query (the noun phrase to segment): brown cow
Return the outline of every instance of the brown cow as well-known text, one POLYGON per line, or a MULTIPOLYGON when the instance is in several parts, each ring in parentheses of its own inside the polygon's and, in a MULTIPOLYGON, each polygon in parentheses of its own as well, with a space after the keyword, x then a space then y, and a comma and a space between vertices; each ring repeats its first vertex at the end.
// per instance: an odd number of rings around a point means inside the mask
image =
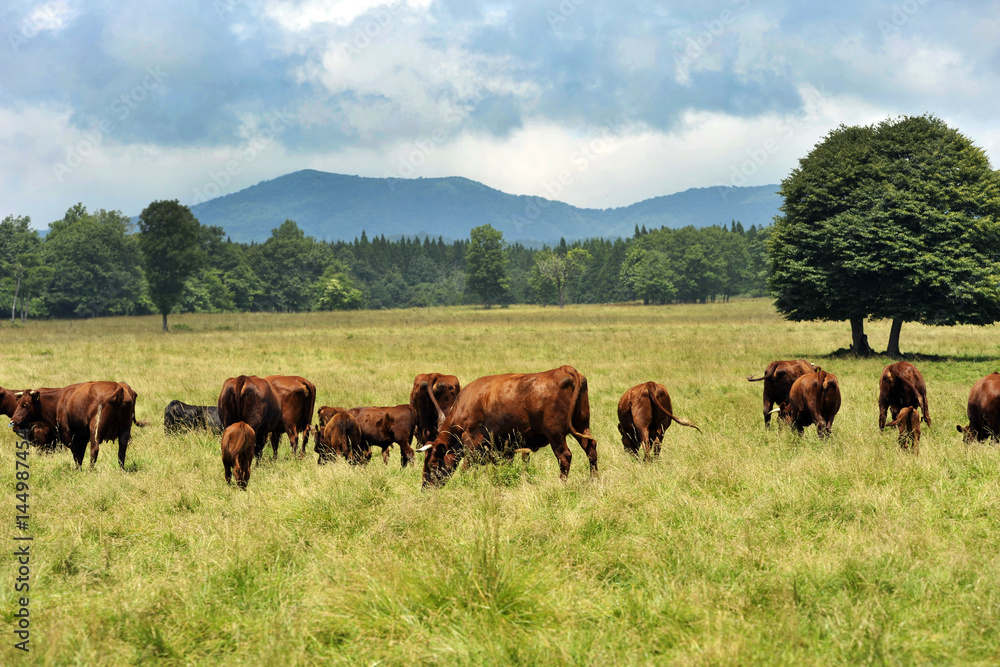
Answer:
POLYGON ((965 442, 980 441, 1000 438, 1000 374, 994 372, 977 381, 971 389, 967 407, 967 413, 970 422, 967 427, 957 426, 958 431, 963 434, 965 442))
POLYGON ((649 462, 651 443, 654 456, 659 456, 664 433, 673 420, 681 425, 694 428, 700 432, 699 428, 689 421, 676 418, 672 413, 671 399, 665 387, 652 381, 631 387, 625 392, 618 403, 618 427, 626 452, 634 456, 638 456, 640 445, 644 451, 644 459, 649 462))
POLYGON ((332 414, 325 423, 322 432, 322 438, 317 434, 315 450, 319 456, 318 464, 322 465, 340 456, 344 457, 350 464, 367 464, 371 457, 371 447, 367 446, 362 436, 361 428, 357 420, 349 413, 341 410, 332 414))
POLYGON ((136 393, 128 384, 106 381, 79 383, 56 389, 31 390, 22 393, 11 421, 16 431, 28 428, 31 423, 40 421, 56 431, 61 442, 70 448, 77 466, 81 466, 88 442, 90 446, 90 466, 94 467, 101 442, 117 439, 119 444, 118 461, 123 468, 133 424, 142 426, 146 423, 135 421, 135 407, 136 393))
POLYGON ((893 421, 888 423, 887 426, 898 426, 899 432, 898 440, 901 448, 906 449, 911 449, 915 454, 919 454, 919 443, 921 434, 920 421, 920 416, 913 407, 907 406, 899 410, 898 416, 893 421))
POLYGON ((460 382, 456 376, 437 373, 420 374, 415 377, 410 396, 410 404, 416 410, 417 418, 417 435, 419 442, 424 443, 434 440, 437 436, 440 427, 451 408, 461 389, 460 382))
POLYGON ((883 369, 879 385, 879 430, 886 428, 886 411, 891 409, 892 419, 896 420, 902 407, 920 408, 924 420, 931 427, 931 421, 926 394, 926 387, 923 376, 915 366, 905 361, 900 361, 887 366, 883 369))
MULTIPOLYGON (((240 421, 246 422, 254 431, 256 440, 254 454, 257 459, 261 456, 267 437, 275 430, 281 427, 282 412, 279 401, 271 384, 262 378, 255 376, 246 376, 242 375, 235 378, 228 378, 224 383, 218 401, 219 416, 224 429, 240 421)), ((276 438, 271 440, 275 458, 278 450, 276 438)))
POLYGON ((221 442, 222 461, 224 468, 224 473, 227 484, 231 484, 231 478, 235 477, 236 485, 240 488, 245 490, 248 483, 255 450, 256 436, 253 429, 245 422, 239 421, 226 428, 222 435, 221 442))
MULTIPOLYGON (((30 424, 16 433, 21 439, 26 440, 43 450, 53 451, 57 443, 57 437, 54 424, 49 424, 43 421, 38 421, 30 424)), ((12 417, 17 405, 18 399, 24 390, 11 390, 0 387, 0 413, 7 417, 12 417)))
POLYGON ((382 449, 383 462, 387 463, 390 450, 394 443, 399 443, 401 452, 401 466, 405 468, 415 455, 411 444, 417 421, 416 412, 409 403, 390 407, 357 407, 347 411, 358 421, 366 447, 378 446, 382 449))
POLYGON ((597 444, 589 429, 590 414, 587 379, 570 365, 544 372, 495 375, 478 378, 463 388, 435 440, 421 447, 419 451, 427 451, 424 462, 423 487, 443 485, 454 471, 457 464, 466 454, 491 453, 503 440, 523 439, 525 449, 535 451, 549 444, 559 463, 561 479, 566 481, 573 456, 566 442, 567 433, 573 435, 587 454, 592 476, 597 476, 597 444))
POLYGON ((288 435, 293 454, 304 456, 308 444, 309 432, 307 428, 311 422, 315 405, 316 393, 315 385, 304 377, 274 375, 263 378, 272 385, 281 407, 281 423, 278 429, 272 431, 270 436, 273 448, 277 450, 278 440, 282 432, 288 435), (298 452, 299 433, 303 435, 302 450, 298 452))
POLYGON ((801 434, 806 426, 816 423, 818 436, 824 438, 830 434, 833 422, 841 404, 841 397, 837 377, 821 369, 799 377, 793 384, 789 393, 789 402, 781 408, 786 421, 801 434))
POLYGON ((770 420, 774 410, 775 405, 780 406, 788 402, 789 393, 792 386, 799 377, 820 369, 809 362, 801 360, 784 360, 771 362, 760 377, 748 376, 747 380, 751 382, 764 381, 763 390, 763 411, 765 427, 769 427, 770 420))

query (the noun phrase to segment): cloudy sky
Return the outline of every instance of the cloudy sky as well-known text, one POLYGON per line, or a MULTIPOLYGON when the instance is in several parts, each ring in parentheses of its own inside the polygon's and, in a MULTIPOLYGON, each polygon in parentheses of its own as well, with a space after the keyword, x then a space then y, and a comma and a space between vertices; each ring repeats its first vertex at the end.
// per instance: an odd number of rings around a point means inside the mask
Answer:
POLYGON ((291 0, 1 0, 0 16, 0 215, 30 215, 35 227, 45 227, 75 203, 136 214, 153 199, 177 199, 188 205, 303 168, 377 177, 464 176, 511 193, 545 196, 585 207, 615 207, 695 186, 776 184, 823 135, 839 124, 869 124, 891 115, 932 113, 967 135, 1000 167, 1000 134, 995 97, 1000 85, 1000 3, 914 1, 821 3, 756 0, 704 2, 615 2, 600 0, 407 0, 398 2, 291 0))

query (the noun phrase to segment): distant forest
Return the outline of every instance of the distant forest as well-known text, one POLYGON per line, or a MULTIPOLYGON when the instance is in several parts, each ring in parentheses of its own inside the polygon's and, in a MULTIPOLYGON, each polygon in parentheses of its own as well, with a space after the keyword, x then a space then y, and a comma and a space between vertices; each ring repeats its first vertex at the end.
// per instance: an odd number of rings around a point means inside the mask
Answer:
MULTIPOLYGON (((293 220, 285 220, 264 243, 231 242, 221 227, 203 226, 201 242, 208 259, 204 267, 186 282, 183 297, 174 312, 215 312, 248 311, 299 312, 312 310, 401 308, 483 303, 466 282, 468 240, 446 241, 441 238, 399 238, 362 235, 352 241, 320 242, 306 235, 293 220)), ((708 302, 740 295, 764 295, 767 266, 766 240, 771 228, 745 228, 735 220, 730 226, 647 229, 638 226, 630 239, 592 239, 530 249, 518 243, 504 244, 506 281, 500 304, 558 304, 561 292, 565 303, 599 303, 641 301, 650 305, 675 302, 708 302), (568 268, 560 277, 545 269, 554 263, 568 268)), ((14 319, 91 317, 155 313, 139 257, 137 231, 128 217, 114 211, 89 212, 79 204, 52 225, 44 239, 30 225, 30 218, 9 216, 0 223, 0 307, 14 319)))

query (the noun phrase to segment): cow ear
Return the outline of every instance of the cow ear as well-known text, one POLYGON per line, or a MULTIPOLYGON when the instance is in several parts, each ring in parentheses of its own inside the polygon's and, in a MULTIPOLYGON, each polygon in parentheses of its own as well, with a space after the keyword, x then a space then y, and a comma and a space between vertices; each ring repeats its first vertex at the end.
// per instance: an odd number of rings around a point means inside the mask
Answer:
POLYGON ((38 399, 40 394, 37 390, 30 390, 30 395, 33 399, 37 400, 38 399))
POLYGON ((956 428, 959 433, 963 433, 964 435, 965 429, 960 425, 956 425, 956 428))

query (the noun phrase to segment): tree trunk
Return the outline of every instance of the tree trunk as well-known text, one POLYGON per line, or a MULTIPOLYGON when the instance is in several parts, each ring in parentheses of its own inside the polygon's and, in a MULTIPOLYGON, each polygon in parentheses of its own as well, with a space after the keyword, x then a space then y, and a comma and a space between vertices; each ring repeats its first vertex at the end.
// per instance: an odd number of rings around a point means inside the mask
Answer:
POLYGON ((853 318, 850 320, 852 332, 852 341, 851 352, 859 356, 869 356, 874 353, 868 342, 867 337, 864 333, 864 322, 863 318, 853 318))
POLYGON ((886 354, 892 358, 902 358, 902 355, 899 349, 899 339, 901 328, 903 321, 899 318, 894 318, 892 321, 886 354))
POLYGON ((162 329, 165 333, 169 331, 167 321, 167 313, 165 312, 163 313, 162 314, 162 329))
POLYGON ((18 295, 22 276, 18 275, 17 283, 15 289, 13 297, 12 305, 11 322, 13 325, 15 322, 16 310, 18 295))
POLYGON ((558 299, 559 307, 564 309, 565 297, 565 288, 566 287, 562 286, 557 287, 558 299))

